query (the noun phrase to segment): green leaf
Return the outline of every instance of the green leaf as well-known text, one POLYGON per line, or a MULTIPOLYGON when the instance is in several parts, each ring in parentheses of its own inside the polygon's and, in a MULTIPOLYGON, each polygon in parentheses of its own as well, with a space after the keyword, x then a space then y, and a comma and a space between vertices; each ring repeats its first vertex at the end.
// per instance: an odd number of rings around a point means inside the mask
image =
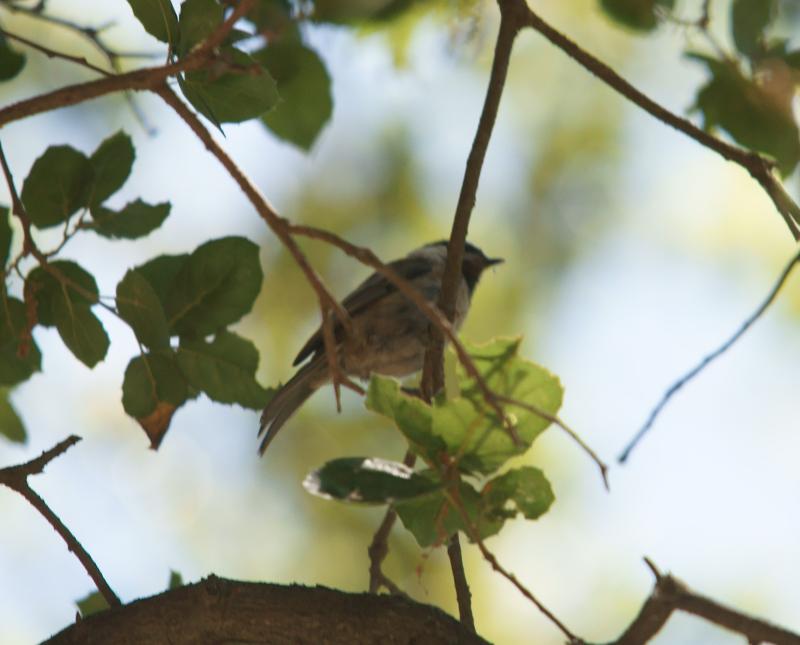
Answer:
POLYGON ((17 76, 24 66, 26 61, 26 56, 16 51, 8 45, 8 41, 4 36, 0 35, 0 81, 7 81, 17 76))
POLYGON ((167 202, 151 205, 138 199, 129 203, 119 212, 102 206, 93 207, 91 211, 93 222, 88 227, 104 237, 115 238, 133 239, 145 236, 162 225, 171 210, 171 204, 167 202))
MULTIPOLYGON (((409 441, 413 450, 431 465, 439 463, 443 452, 458 460, 459 468, 465 472, 492 473, 512 457, 524 453, 536 438, 551 422, 523 406, 505 404, 506 412, 513 415, 514 427, 522 445, 517 445, 494 411, 486 402, 481 392, 460 365, 457 370, 461 395, 449 400, 440 400, 432 407, 402 391, 394 380, 374 375, 370 383, 366 403, 368 408, 392 419, 409 441)), ((557 377, 544 368, 517 356, 520 339, 496 339, 485 345, 466 345, 477 368, 492 391, 553 416, 560 407, 564 392, 557 377)))
POLYGON ((483 539, 497 533, 502 527, 504 519, 490 519, 481 517, 481 496, 468 482, 460 481, 458 487, 458 497, 469 519, 469 527, 465 522, 463 516, 453 504, 453 497, 444 490, 438 491, 414 499, 396 502, 394 506, 403 524, 414 536, 417 541, 423 548, 445 544, 456 532, 461 531, 468 535, 477 532, 478 536, 483 539))
POLYGON ((300 39, 298 21, 292 18, 292 3, 288 0, 259 0, 248 15, 248 20, 256 26, 258 32, 264 34, 270 34, 270 41, 293 39, 300 39))
POLYGON ((175 360, 174 352, 164 351, 134 357, 127 366, 123 384, 123 407, 128 414, 136 418, 145 417, 153 412, 159 402, 166 402, 179 407, 186 399, 187 393, 186 382, 175 360))
POLYGON ((333 106, 331 91, 331 81, 324 63, 314 51, 297 41, 289 41, 272 43, 252 56, 267 68, 277 84, 280 100, 275 108, 262 116, 262 120, 275 135, 306 150, 310 149, 323 127, 331 117, 333 106))
POLYGON ((12 240, 12 230, 10 222, 11 214, 9 207, 5 206, 0 206, 0 266, 4 270, 9 259, 12 240))
POLYGON ((184 582, 181 574, 174 570, 170 570, 170 574, 168 582, 168 589, 171 590, 183 586, 184 582))
POLYGON ((93 179, 93 167, 89 160, 80 152, 68 146, 51 146, 34 163, 23 185, 21 198, 31 222, 40 229, 59 225, 80 208, 86 206, 93 179))
POLYGON ((800 160, 800 132, 794 119, 793 104, 793 91, 772 91, 780 88, 763 87, 756 82, 742 75, 736 66, 699 54, 688 54, 689 58, 704 64, 711 74, 711 80, 699 90, 693 108, 702 112, 705 129, 722 128, 738 143, 750 149, 768 154, 777 161, 778 168, 783 176, 790 174, 800 160))
POLYGON ((181 6, 179 23, 180 33, 180 40, 177 53, 182 56, 189 52, 193 47, 206 39, 223 21, 223 7, 214 0, 185 0, 181 6))
POLYGON ((10 441, 16 443, 25 443, 27 440, 27 435, 22 421, 18 414, 10 402, 10 392, 8 388, 0 388, 0 434, 10 441))
POLYGON ((53 302, 53 307, 52 311, 56 327, 63 341, 73 355, 86 365, 92 368, 105 357, 109 346, 109 339, 100 320, 92 312, 90 306, 80 303, 76 303, 66 298, 56 298, 53 302))
POLYGON ((173 44, 177 42, 178 32, 178 19, 170 0, 127 0, 134 14, 147 32, 162 42, 173 44))
POLYGON ((276 104, 279 97, 275 82, 267 70, 246 53, 231 47, 221 49, 221 58, 225 62, 212 69, 203 69, 185 74, 179 81, 184 95, 194 107, 216 125, 227 122, 241 122, 260 116, 276 104))
POLYGON ((674 6, 674 0, 600 0, 600 5, 608 15, 621 24, 638 31, 650 31, 658 27, 658 16, 657 11, 659 7, 668 11, 672 10, 674 6))
POLYGON ((511 470, 491 480, 485 484, 481 495, 484 501, 484 514, 507 518, 511 512, 515 516, 517 511, 527 519, 536 519, 545 513, 555 501, 555 497, 549 482, 540 469, 528 466, 524 466, 517 469, 511 470), (507 508, 509 503, 513 504, 516 510, 507 508))
POLYGON ((192 340, 182 339, 177 355, 177 362, 188 383, 193 387, 204 392, 213 400, 223 403, 238 403, 244 407, 258 410, 264 408, 270 397, 270 392, 259 385, 254 378, 258 363, 258 352, 251 342, 231 332, 221 331, 210 344, 202 340, 192 340))
POLYGON ((172 351, 161 351, 136 357, 129 362, 124 375, 122 403, 126 413, 135 418, 143 428, 150 439, 152 448, 158 448, 169 426, 175 412, 187 399, 187 384, 175 361, 175 357, 172 351))
POLYGON ((56 261, 49 263, 49 271, 39 266, 32 270, 26 278, 26 289, 32 293, 37 303, 37 321, 45 326, 52 326, 56 325, 54 310, 55 302, 67 300, 77 305, 91 305, 97 303, 99 296, 98 290, 94 277, 79 265, 71 261, 56 261))
POLYGON ((176 276, 189 259, 189 254, 181 254, 177 255, 161 255, 134 269, 145 277, 154 290, 166 313, 171 288, 176 276))
POLYGON ((733 40, 739 52, 749 57, 755 56, 762 50, 764 42, 764 32, 776 12, 777 6, 775 0, 734 0, 731 6, 731 19, 733 40))
POLYGON ((312 472, 305 478, 303 485, 309 493, 328 499, 334 499, 349 502, 380 504, 419 497, 441 487, 440 483, 413 472, 411 468, 401 463, 377 458, 367 458, 357 457, 336 459, 328 462, 321 468, 312 472))
POLYGON ((25 304, 21 301, 4 294, 0 300, 0 385, 10 386, 26 380, 35 372, 40 371, 41 367, 41 355, 38 347, 27 332, 28 327, 25 304))
POLYGON ((156 292, 144 276, 136 270, 129 270, 117 286, 116 293, 116 301, 119 314, 132 328, 138 340, 146 346, 155 349, 169 347, 169 329, 163 308, 156 292))
POLYGON ((98 205, 122 187, 130 174, 135 156, 135 151, 130 137, 122 130, 102 142, 89 159, 94 172, 94 178, 89 202, 92 206, 98 205))
POLYGON ((83 598, 76 601, 76 604, 83 619, 91 615, 110 608, 107 602, 100 592, 94 591, 83 598))
POLYGON ((330 22, 337 24, 357 22, 397 15, 417 2, 414 0, 315 0, 313 17, 315 21, 330 22))
POLYGON ((210 241, 197 248, 183 265, 173 280, 166 303, 166 311, 172 332, 182 336, 206 336, 237 321, 251 310, 254 301, 260 290, 263 277, 258 255, 259 251, 257 245, 243 237, 228 237, 210 241))

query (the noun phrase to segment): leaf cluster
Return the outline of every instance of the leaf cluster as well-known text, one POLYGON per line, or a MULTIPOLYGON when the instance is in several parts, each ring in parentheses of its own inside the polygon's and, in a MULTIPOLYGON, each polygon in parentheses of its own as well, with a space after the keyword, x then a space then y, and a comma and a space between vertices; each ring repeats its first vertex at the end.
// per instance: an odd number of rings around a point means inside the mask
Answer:
POLYGON ((483 539, 497 533, 507 520, 520 514, 527 519, 536 519, 546 512, 554 500, 553 490, 542 471, 530 466, 509 468, 508 461, 523 454, 547 427, 562 404, 563 389, 557 377, 542 367, 518 356, 520 339, 495 339, 486 344, 467 346, 481 375, 494 393, 514 403, 506 405, 507 419, 500 419, 472 378, 459 366, 457 370, 457 395, 449 397, 442 395, 430 404, 403 390, 396 381, 378 376, 372 377, 366 401, 367 408, 390 419, 409 443, 410 450, 424 462, 424 468, 417 473, 402 464, 374 457, 336 459, 310 474, 303 483, 310 492, 328 498, 357 503, 386 503, 394 506, 404 525, 422 546, 440 545, 459 530, 472 540, 483 539))

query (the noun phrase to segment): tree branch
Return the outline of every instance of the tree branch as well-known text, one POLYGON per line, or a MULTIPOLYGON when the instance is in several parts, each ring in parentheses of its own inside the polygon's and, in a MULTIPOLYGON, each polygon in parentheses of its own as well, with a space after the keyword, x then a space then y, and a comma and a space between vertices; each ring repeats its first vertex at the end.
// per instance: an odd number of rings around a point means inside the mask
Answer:
POLYGON ((737 164, 749 172, 752 177, 762 186, 783 218, 795 240, 800 240, 800 207, 791 198, 773 173, 773 163, 759 154, 725 142, 694 125, 690 121, 671 112, 645 95, 608 66, 551 26, 532 10, 526 7, 525 23, 541 34, 570 57, 617 92, 662 122, 685 134, 702 145, 716 152, 724 158, 737 164))
POLYGON ((663 575, 649 559, 645 558, 646 563, 653 573, 656 580, 653 590, 635 619, 618 640, 614 641, 611 645, 639 645, 649 642, 664 625, 675 610, 681 610, 697 616, 722 627, 743 635, 752 643, 771 643, 775 645, 800 645, 800 636, 789 631, 725 606, 711 599, 691 591, 684 583, 670 575, 663 575))
POLYGON ((646 435, 652 427, 658 416, 674 395, 699 374, 710 364, 731 348, 756 321, 762 316, 774 301, 794 268, 800 261, 800 250, 798 250, 784 269, 767 297, 756 310, 750 315, 733 335, 718 348, 706 356, 693 368, 674 383, 665 393, 662 398, 652 411, 647 420, 628 444, 618 458, 619 463, 625 463, 633 450, 646 435))
POLYGON ((110 606, 121 606, 121 601, 111 588, 90 555, 54 512, 50 509, 46 503, 30 486, 27 480, 29 476, 42 473, 47 464, 81 440, 78 436, 72 435, 52 448, 44 452, 38 457, 23 464, 0 469, 0 483, 12 489, 24 497, 48 522, 62 538, 70 551, 74 553, 102 595, 110 606))

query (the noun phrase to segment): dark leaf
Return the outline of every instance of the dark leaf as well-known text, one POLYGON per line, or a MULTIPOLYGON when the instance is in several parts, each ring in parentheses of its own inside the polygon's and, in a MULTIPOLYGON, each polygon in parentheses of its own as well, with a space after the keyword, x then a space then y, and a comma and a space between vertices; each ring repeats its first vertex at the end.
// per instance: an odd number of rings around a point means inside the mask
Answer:
POLYGON ((101 206, 92 207, 91 211, 93 222, 88 227, 104 237, 115 238, 135 239, 146 235, 161 226, 171 210, 171 204, 167 202, 151 205, 139 199, 129 203, 121 210, 117 211, 101 206))
POLYGON ((26 61, 25 55, 16 51, 9 45, 8 41, 4 36, 0 35, 0 81, 7 81, 17 76, 24 66, 26 61))
POLYGON ((9 386, 27 380, 34 372, 41 370, 41 355, 38 347, 31 337, 28 328, 25 304, 21 301, 3 294, 0 298, 0 385, 9 386))
POLYGON ((136 270, 129 270, 118 285, 116 292, 116 301, 119 314, 132 328, 137 338, 143 345, 154 349, 165 348, 169 346, 169 330, 164 311, 156 292, 144 276, 136 270))
POLYGON ((5 206, 0 206, 0 266, 4 270, 9 259, 12 239, 12 230, 10 222, 11 214, 9 207, 5 206))
POLYGON ((170 289, 176 276, 190 257, 188 253, 178 255, 161 255, 136 268, 137 272, 144 276, 153 288, 166 313, 170 289))
POLYGON ((135 156, 135 152, 130 137, 125 133, 120 131, 103 141, 89 159, 94 172, 94 177, 89 202, 92 206, 98 205, 122 187, 130 174, 135 156))
POLYGON ((109 346, 109 339, 100 320, 92 312, 90 306, 82 303, 76 303, 66 298, 56 298, 53 302, 53 307, 52 311, 56 327, 63 341, 74 356, 89 367, 93 367, 105 357, 109 346))
POLYGON ((22 421, 10 401, 10 392, 8 388, 0 388, 0 434, 10 441, 16 443, 25 443, 27 440, 27 435, 22 421))
POLYGON ((122 402, 126 413, 135 418, 146 432, 154 449, 159 446, 168 428, 175 411, 184 403, 187 397, 187 385, 182 374, 175 361, 173 353, 164 351, 140 356, 132 359, 125 371, 122 402))
POLYGON ((46 326, 52 326, 56 325, 54 310, 56 301, 62 301, 66 300, 77 305, 92 305, 98 301, 98 290, 94 277, 79 265, 70 261, 56 261, 49 263, 49 271, 40 266, 32 270, 26 278, 26 287, 33 295, 37 303, 37 321, 46 326))
POLYGON ((177 42, 178 34, 178 19, 170 0, 127 0, 134 14, 147 32, 162 42, 173 44, 177 42))
POLYGON ((177 53, 182 56, 189 52, 193 47, 207 38, 223 21, 223 7, 215 0, 185 0, 181 6, 179 23, 180 33, 180 41, 177 53))
POLYGON ((731 18, 733 39, 737 49, 743 54, 749 57, 757 56, 764 46, 764 32, 775 14, 776 8, 776 0, 734 0, 731 6, 731 18))
POLYGON ((298 41, 274 42, 252 56, 267 68, 277 83, 280 100, 275 108, 262 116, 263 121, 275 135, 306 150, 310 149, 323 127, 329 121, 333 107, 330 78, 323 62, 315 52, 298 41))
POLYGON ((310 493, 325 498, 353 502, 379 504, 414 498, 431 492, 441 487, 440 483, 413 472, 410 468, 401 463, 377 458, 359 458, 336 459, 327 463, 321 468, 312 472, 305 478, 303 485, 310 493))
POLYGON ((258 361, 258 352, 252 343, 231 332, 224 331, 217 334, 211 344, 201 340, 182 340, 177 355, 177 362, 188 383, 193 387, 207 394, 212 400, 223 403, 238 403, 244 407, 258 410, 264 408, 270 397, 270 392, 259 385, 255 378, 258 361))
POLYGON ((600 0, 600 4, 604 11, 616 21, 632 29, 642 31, 650 31, 656 28, 658 24, 658 16, 657 11, 659 7, 670 12, 674 6, 674 0, 600 0))
POLYGON ((166 311, 172 333, 183 336, 206 336, 237 321, 251 310, 254 301, 260 290, 263 277, 258 255, 258 246, 242 237, 228 237, 210 241, 197 248, 183 265, 173 280, 166 303, 166 311))
POLYGON ((86 206, 92 184, 93 174, 92 164, 82 153, 68 146, 51 146, 34 163, 23 185, 21 197, 27 213, 32 223, 39 228, 47 228, 60 224, 80 208, 86 206))
POLYGON ((219 61, 216 67, 187 73, 179 81, 184 94, 193 106, 216 125, 227 122, 240 122, 261 116, 278 102, 278 93, 275 82, 267 70, 246 53, 231 47, 222 48, 221 55, 225 62, 219 61))
POLYGON ((168 584, 168 589, 174 589, 183 586, 184 582, 181 574, 175 570, 171 570, 169 579, 168 584))
POLYGON ((689 54, 690 58, 705 64, 711 75, 711 80, 698 91, 694 107, 702 113, 705 129, 722 128, 738 143, 750 149, 768 154, 776 160, 781 173, 785 176, 792 172, 800 159, 800 133, 796 124, 792 105, 794 90, 780 85, 770 85, 767 78, 762 85, 746 77, 733 65, 700 54, 689 54))

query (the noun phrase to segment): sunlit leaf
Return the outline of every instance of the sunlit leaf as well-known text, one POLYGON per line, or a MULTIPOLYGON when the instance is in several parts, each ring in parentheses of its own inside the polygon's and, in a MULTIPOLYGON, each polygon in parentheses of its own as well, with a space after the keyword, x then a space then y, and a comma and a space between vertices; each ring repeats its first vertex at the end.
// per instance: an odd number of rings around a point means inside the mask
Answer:
POLYGON ((84 154, 70 147, 62 146, 50 146, 34 163, 23 185, 21 198, 31 222, 39 228, 47 228, 60 224, 80 208, 86 206, 93 179, 93 166, 84 154))
POLYGON ((365 458, 357 457, 336 459, 328 462, 321 468, 312 472, 305 478, 303 485, 310 493, 324 498, 363 503, 386 503, 418 497, 440 488, 441 484, 416 473, 404 464, 377 458, 365 458))
POLYGON ((182 340, 177 353, 177 362, 188 383, 195 388, 207 394, 212 400, 223 403, 237 403, 247 408, 262 409, 270 398, 270 391, 262 387, 254 378, 258 363, 258 352, 251 342, 231 332, 224 331, 217 334, 212 342, 208 343, 203 340, 182 340))
POLYGON ((90 593, 86 596, 76 601, 81 617, 84 618, 109 608, 109 605, 103 596, 98 590, 90 593))

